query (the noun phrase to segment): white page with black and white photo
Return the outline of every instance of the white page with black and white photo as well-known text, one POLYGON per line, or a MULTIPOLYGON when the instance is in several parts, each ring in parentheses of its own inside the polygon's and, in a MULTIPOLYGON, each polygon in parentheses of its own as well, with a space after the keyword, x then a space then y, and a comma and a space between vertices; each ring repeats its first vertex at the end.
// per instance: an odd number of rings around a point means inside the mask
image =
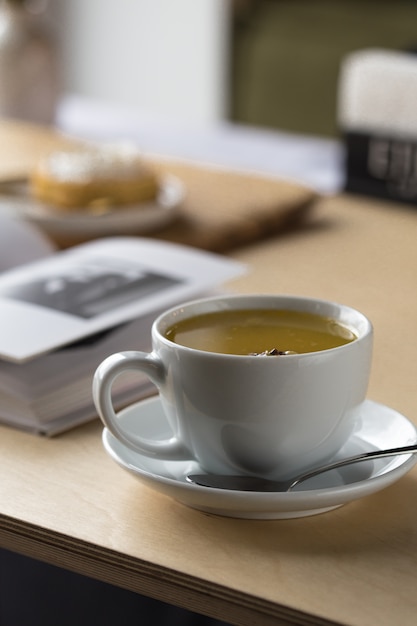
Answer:
POLYGON ((0 358, 16 363, 22 363, 90 336, 204 293, 243 273, 246 268, 241 264, 216 254, 162 241, 136 237, 113 237, 92 241, 51 255, 46 258, 3 272, 0 276, 0 306, 3 332, 0 337, 0 358))

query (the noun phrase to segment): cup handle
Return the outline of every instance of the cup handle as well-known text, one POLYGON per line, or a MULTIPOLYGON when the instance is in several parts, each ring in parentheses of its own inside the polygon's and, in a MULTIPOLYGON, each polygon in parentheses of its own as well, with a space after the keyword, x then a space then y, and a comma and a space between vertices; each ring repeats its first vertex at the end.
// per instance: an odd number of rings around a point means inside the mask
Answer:
POLYGON ((93 378, 93 398, 95 406, 103 423, 114 436, 129 448, 151 457, 167 460, 189 460, 192 456, 189 451, 179 439, 175 437, 164 440, 145 439, 134 433, 125 431, 121 426, 118 415, 114 410, 111 393, 114 380, 122 373, 129 370, 140 371, 147 375, 158 388, 165 378, 165 369, 160 359, 155 354, 136 351, 125 351, 108 356, 98 367, 93 378))

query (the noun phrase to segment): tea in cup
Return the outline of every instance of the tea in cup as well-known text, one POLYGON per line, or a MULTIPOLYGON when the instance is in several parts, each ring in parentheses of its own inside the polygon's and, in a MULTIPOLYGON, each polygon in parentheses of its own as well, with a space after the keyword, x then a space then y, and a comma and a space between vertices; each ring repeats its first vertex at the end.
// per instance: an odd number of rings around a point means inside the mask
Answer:
POLYGON ((161 459, 195 460, 206 472, 259 475, 265 477, 284 478, 331 459, 353 432, 361 404, 365 399, 370 375, 373 331, 371 323, 362 313, 348 306, 318 299, 283 295, 223 295, 180 304, 156 318, 152 328, 152 352, 127 351, 110 355, 96 370, 93 383, 94 402, 104 424, 117 439, 139 453, 161 459), (145 373, 157 387, 162 405, 172 430, 172 437, 166 440, 150 440, 124 429, 113 407, 111 393, 113 381, 128 369, 145 373))

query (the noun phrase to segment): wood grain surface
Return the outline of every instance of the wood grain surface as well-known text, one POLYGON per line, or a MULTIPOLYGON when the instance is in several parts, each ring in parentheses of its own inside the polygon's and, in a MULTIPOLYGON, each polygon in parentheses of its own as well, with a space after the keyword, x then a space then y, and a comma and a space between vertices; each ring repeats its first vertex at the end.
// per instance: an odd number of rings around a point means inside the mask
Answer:
MULTIPOLYGON (((8 548, 238 625, 298 625, 415 626, 417 611, 416 579, 417 575, 417 467, 395 484, 378 493, 322 515, 293 520, 257 521, 224 518, 195 511, 147 488, 117 466, 102 449, 100 423, 96 421, 49 441, 4 427, 0 429, 0 544, 8 548)), ((306 294, 341 301, 360 309, 375 323, 375 347, 369 397, 399 410, 417 424, 416 366, 417 272, 417 212, 390 204, 345 195, 318 200, 316 225, 234 250, 232 257, 249 264, 250 273, 227 286, 234 291, 306 294)))

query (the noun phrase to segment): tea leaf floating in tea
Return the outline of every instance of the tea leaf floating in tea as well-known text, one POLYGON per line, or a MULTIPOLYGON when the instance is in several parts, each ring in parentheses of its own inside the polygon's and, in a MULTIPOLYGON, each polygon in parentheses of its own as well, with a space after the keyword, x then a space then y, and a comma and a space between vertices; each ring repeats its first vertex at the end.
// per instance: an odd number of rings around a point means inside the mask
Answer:
POLYGON ((297 354, 297 352, 289 350, 284 350, 286 351, 279 350, 276 348, 272 348, 272 349, 264 351, 260 353, 254 352, 250 353, 250 356, 275 356, 292 355, 297 354))

